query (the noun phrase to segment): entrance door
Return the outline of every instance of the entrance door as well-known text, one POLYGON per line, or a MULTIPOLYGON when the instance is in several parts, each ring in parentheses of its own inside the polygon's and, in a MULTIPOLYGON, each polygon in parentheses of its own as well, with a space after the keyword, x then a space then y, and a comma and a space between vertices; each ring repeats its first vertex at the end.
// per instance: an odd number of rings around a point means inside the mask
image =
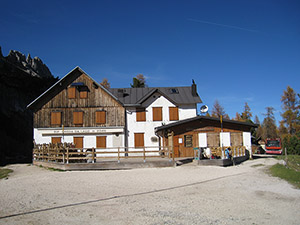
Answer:
POLYGON ((179 146, 179 137, 178 136, 174 136, 173 139, 173 145, 174 153, 174 157, 180 157, 179 146))
POLYGON ((83 137, 74 137, 74 140, 75 148, 83 148, 83 137))
POLYGON ((134 136, 135 148, 140 148, 144 147, 144 133, 135 133, 134 136))

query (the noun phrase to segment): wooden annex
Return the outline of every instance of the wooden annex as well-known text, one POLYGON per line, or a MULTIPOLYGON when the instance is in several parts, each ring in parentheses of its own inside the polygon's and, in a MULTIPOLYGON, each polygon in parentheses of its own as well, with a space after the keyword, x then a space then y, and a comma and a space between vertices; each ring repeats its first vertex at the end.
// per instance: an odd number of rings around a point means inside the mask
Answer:
POLYGON ((251 150, 251 129, 257 127, 257 125, 249 123, 223 119, 222 124, 219 118, 208 117, 204 116, 196 116, 196 117, 161 126, 156 128, 156 134, 160 136, 164 139, 164 146, 173 146, 175 157, 194 157, 194 148, 200 147, 211 148, 234 146, 245 146, 249 150, 251 150))

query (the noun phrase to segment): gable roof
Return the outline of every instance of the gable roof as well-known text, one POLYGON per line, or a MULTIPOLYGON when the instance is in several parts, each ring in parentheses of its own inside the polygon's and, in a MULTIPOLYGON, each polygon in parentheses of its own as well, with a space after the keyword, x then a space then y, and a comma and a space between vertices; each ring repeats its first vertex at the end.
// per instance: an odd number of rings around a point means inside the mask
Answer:
POLYGON ((191 86, 186 86, 182 87, 157 87, 153 88, 149 87, 141 88, 112 88, 108 90, 115 96, 126 106, 134 106, 138 107, 139 106, 156 92, 160 94, 166 98, 175 105, 180 104, 191 104, 202 103, 202 102, 198 94, 196 92, 193 96, 191 86))
POLYGON ((68 87, 73 81, 83 74, 87 76, 93 81, 94 85, 95 85, 101 88, 106 92, 113 98, 121 104, 122 104, 119 100, 100 84, 97 82, 79 67, 77 66, 71 71, 53 85, 43 93, 26 107, 33 111, 37 111, 39 109, 53 98, 58 94, 64 89, 68 87))
MULTIPOLYGON (((177 132, 181 132, 183 133, 187 131, 188 129, 189 131, 192 129, 197 129, 204 126, 208 124, 211 126, 220 126, 221 123, 219 118, 204 116, 197 116, 195 117, 194 117, 182 120, 165 125, 157 127, 155 127, 155 133, 160 134, 162 135, 163 131, 166 131, 177 130, 177 132), (182 128, 185 126, 186 130, 182 128)), ((223 119, 223 128, 231 127, 233 126, 237 128, 243 128, 249 130, 252 128, 257 128, 258 126, 257 124, 246 122, 237 121, 228 119, 223 119)))

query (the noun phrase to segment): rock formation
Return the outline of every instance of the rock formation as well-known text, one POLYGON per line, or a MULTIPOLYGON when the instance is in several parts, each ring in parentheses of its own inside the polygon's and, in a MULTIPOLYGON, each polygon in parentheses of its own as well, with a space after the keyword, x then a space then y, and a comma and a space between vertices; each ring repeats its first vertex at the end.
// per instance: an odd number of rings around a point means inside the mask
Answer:
MULTIPOLYGON (((41 59, 37 57, 31 58, 30 54, 29 53, 27 57, 23 54, 18 51, 12 50, 11 50, 8 55, 9 56, 3 57, 7 60, 6 61, 11 63, 33 76, 42 77, 53 77, 48 67, 43 63, 41 59)), ((2 53, 0 56, 1 57, 2 53)))
POLYGON ((33 137, 33 113, 26 109, 26 106, 58 80, 59 79, 53 77, 47 66, 38 58, 31 59, 30 55, 26 57, 22 53, 15 51, 11 51, 7 57, 4 57, 0 49, 0 122, 0 134, 1 138, 0 157, 0 165, 4 165, 8 163, 21 162, 31 162, 32 157, 33 137))

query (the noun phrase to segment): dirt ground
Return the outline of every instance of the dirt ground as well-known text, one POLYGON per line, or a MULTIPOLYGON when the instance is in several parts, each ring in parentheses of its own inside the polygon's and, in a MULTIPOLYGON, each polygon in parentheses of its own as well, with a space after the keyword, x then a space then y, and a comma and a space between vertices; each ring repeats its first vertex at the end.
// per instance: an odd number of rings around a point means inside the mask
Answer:
POLYGON ((266 173, 266 168, 278 162, 276 159, 267 158, 247 161, 237 166, 232 167, 198 166, 194 163, 172 168, 154 168, 112 171, 93 171, 57 172, 30 165, 8 165, 14 172, 6 179, 0 180, 0 224, 128 224, 300 224, 300 190, 294 188, 286 182, 276 177, 272 177, 266 173))

